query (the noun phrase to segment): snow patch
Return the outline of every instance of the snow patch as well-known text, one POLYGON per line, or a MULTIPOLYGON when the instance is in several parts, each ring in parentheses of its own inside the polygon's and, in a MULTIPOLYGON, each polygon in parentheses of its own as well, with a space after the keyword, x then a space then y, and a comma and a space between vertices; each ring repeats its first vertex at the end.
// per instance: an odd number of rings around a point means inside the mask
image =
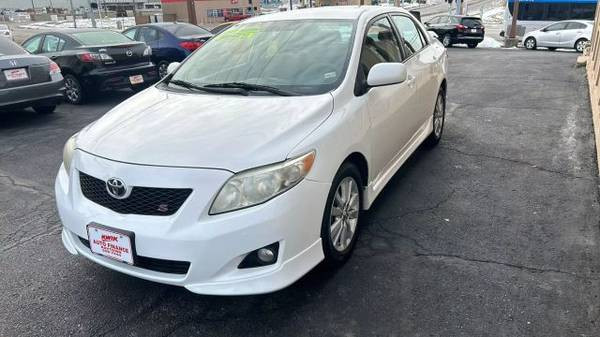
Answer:
POLYGON ((478 47, 485 48, 502 48, 502 43, 490 37, 484 37, 484 39, 480 44, 479 42, 478 47))

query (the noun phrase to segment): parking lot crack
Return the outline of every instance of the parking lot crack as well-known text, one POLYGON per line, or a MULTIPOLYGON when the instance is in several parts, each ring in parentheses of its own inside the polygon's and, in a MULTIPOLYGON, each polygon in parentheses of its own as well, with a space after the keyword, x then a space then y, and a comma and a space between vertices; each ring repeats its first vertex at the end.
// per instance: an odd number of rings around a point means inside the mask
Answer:
POLYGON ((19 182, 14 178, 8 175, 0 175, 0 179, 3 179, 8 181, 10 185, 18 189, 27 191, 42 195, 49 198, 53 198, 53 196, 50 192, 46 191, 39 187, 32 184, 27 184, 19 182))
POLYGON ((580 179, 585 180, 594 181, 594 179, 589 177, 580 176, 569 173, 551 169, 545 168, 533 163, 522 160, 520 160, 498 156, 485 154, 476 153, 472 153, 464 151, 454 148, 446 146, 440 146, 441 148, 461 154, 466 156, 483 158, 499 160, 511 162, 517 164, 524 165, 540 171, 546 172, 563 176, 568 178, 575 179, 580 179))

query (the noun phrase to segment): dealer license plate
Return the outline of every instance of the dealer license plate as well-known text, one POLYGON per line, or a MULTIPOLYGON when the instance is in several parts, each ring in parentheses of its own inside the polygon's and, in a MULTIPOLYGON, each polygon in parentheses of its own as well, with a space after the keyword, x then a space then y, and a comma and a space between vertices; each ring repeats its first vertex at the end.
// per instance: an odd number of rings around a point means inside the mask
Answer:
POLYGON ((134 264, 131 239, 128 235, 114 231, 103 226, 98 226, 94 224, 90 224, 87 228, 90 247, 92 252, 112 259, 130 264, 134 264))
POLYGON ((477 29, 471 29, 472 34, 473 33, 477 33, 477 29))
POLYGON ((141 75, 134 75, 129 77, 130 82, 132 85, 139 84, 144 82, 143 76, 141 75))
POLYGON ((4 74, 7 80, 8 81, 21 80, 25 80, 29 78, 27 72, 25 68, 18 68, 16 69, 4 70, 4 74))

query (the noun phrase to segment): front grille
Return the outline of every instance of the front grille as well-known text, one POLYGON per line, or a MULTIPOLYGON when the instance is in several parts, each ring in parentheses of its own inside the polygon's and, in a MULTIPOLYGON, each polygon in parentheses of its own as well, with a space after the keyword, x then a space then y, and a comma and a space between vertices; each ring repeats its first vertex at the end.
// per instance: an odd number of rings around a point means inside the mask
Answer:
POLYGON ((125 199, 116 199, 109 195, 106 188, 106 182, 79 171, 81 191, 86 198, 95 203, 121 214, 151 215, 156 216, 166 216, 175 214, 191 193, 193 189, 175 188, 167 188, 133 187, 130 196, 125 199))
MULTIPOLYGON (((159 272, 175 274, 187 274, 190 266, 190 262, 185 261, 181 261, 167 260, 147 257, 136 255, 134 258, 134 266, 141 268, 159 272)), ((88 240, 83 238, 79 237, 80 241, 90 250, 90 244, 88 240)))

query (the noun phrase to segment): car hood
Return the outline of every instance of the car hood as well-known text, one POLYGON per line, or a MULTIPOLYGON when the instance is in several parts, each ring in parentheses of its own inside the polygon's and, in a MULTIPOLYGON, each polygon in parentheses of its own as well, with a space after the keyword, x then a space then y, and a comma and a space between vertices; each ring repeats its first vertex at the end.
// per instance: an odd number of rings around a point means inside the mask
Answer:
POLYGON ((283 97, 279 96, 249 96, 175 93, 151 87, 117 106, 97 121, 82 130, 77 138, 77 148, 92 154, 112 160, 135 164, 177 167, 212 168, 226 169, 235 172, 250 168, 285 160, 290 151, 303 139, 314 130, 332 113, 333 99, 331 95, 283 97))

